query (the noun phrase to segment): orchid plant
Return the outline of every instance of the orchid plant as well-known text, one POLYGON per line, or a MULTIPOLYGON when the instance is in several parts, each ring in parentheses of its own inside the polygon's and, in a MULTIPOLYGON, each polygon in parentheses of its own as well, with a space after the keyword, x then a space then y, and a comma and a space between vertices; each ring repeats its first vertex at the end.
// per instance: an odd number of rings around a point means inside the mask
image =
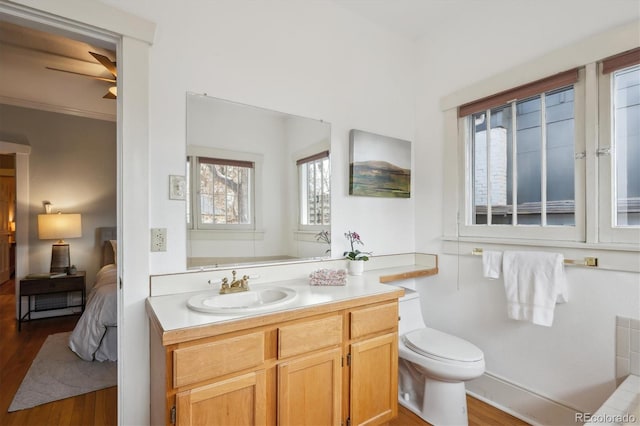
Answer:
POLYGON ((371 254, 371 252, 363 252, 355 248, 355 245, 364 245, 358 233, 349 231, 344 234, 350 243, 351 251, 345 251, 343 255, 349 260, 353 260, 368 261, 371 254))

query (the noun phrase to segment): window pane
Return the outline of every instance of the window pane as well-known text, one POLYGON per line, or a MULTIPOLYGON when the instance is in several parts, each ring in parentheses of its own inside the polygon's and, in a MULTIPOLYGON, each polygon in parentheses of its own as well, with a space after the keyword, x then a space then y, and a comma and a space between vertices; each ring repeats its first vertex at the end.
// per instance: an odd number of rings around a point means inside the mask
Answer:
POLYGON ((619 227, 640 225, 640 65, 619 71, 614 74, 614 91, 613 95, 614 119, 614 137, 613 146, 615 170, 615 190, 616 198, 614 219, 619 227))
POLYGON ((471 155, 472 165, 473 205, 472 224, 511 225, 566 225, 571 226, 575 225, 574 178, 574 87, 560 89, 523 100, 511 102, 491 110, 470 115, 472 128, 471 155), (546 200, 547 216, 543 218, 542 200, 546 200), (543 173, 546 169, 546 185, 542 189, 543 173), (514 133, 514 111, 516 128, 514 133))
POLYGON ((536 97, 517 102, 516 106, 517 114, 516 121, 517 131, 516 135, 517 143, 517 158, 516 162, 517 176, 518 224, 541 224, 541 151, 542 147, 541 128, 541 104, 540 95, 536 97))
POLYGON ((489 178, 490 194, 490 200, 492 208, 492 224, 511 224, 513 211, 512 206, 511 176, 512 170, 511 164, 512 146, 512 114, 510 104, 505 106, 491 110, 490 153, 490 174, 489 178))
POLYGON ((300 199, 301 201, 300 212, 301 225, 330 225, 330 184, 329 157, 319 159, 313 160, 299 165, 300 172, 300 186, 301 190, 300 199))
POLYGON ((471 117, 473 141, 472 141, 473 195, 473 201, 472 224, 487 224, 487 163, 486 122, 487 114, 483 113, 477 113, 471 117))
POLYGON ((216 164, 200 163, 200 208, 201 224, 251 224, 250 190, 250 168, 216 164))
POLYGON ((574 93, 573 88, 567 88, 546 94, 545 98, 546 112, 546 130, 547 134, 546 147, 547 177, 546 187, 547 209, 547 225, 575 225, 574 166, 575 161, 574 144, 574 93))

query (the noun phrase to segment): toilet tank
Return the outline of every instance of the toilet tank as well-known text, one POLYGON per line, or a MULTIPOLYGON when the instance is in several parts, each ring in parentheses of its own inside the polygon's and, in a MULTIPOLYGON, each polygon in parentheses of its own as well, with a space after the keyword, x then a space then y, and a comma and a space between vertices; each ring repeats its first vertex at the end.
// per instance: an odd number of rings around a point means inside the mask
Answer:
POLYGON ((421 307, 420 298, 418 292, 414 290, 405 288, 405 295, 399 299, 399 314, 400 318, 399 325, 399 335, 402 335, 410 331, 417 329, 424 328, 425 326, 421 311, 421 307))

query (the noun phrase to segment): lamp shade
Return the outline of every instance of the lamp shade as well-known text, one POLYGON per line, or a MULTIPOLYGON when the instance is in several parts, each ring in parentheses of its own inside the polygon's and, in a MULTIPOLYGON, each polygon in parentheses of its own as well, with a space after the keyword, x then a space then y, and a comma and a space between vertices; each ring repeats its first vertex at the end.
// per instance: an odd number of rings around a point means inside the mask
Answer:
POLYGON ((38 233, 39 239, 53 239, 62 240, 66 238, 78 238, 82 236, 81 215, 79 214, 66 214, 59 213, 55 214, 38 214, 38 233))

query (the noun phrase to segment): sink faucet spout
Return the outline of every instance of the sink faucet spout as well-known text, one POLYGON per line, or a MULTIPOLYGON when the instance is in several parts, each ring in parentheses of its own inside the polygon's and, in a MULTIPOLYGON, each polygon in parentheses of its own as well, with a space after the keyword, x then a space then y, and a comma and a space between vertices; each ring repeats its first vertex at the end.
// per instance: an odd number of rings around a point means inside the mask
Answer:
POLYGON ((221 287, 220 294, 236 293, 237 292, 248 291, 249 289, 248 283, 249 277, 248 275, 243 275, 242 279, 236 279, 236 272, 234 269, 232 272, 232 280, 229 284, 227 277, 223 278, 221 287))

